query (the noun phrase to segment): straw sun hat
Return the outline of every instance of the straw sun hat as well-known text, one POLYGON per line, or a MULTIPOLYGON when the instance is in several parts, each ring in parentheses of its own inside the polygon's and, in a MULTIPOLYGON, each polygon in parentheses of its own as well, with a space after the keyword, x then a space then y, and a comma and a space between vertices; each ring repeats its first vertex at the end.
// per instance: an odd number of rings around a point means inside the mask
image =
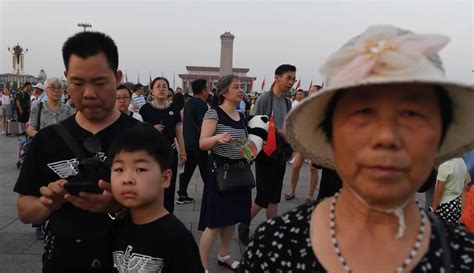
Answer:
POLYGON ((443 66, 437 52, 450 41, 446 36, 438 35, 420 35, 389 25, 377 25, 368 27, 362 34, 352 39, 339 50, 329 57, 321 69, 322 74, 326 76, 325 87, 315 94, 306 99, 292 110, 287 117, 285 128, 289 141, 295 150, 300 152, 314 163, 321 166, 334 169, 332 150, 320 125, 323 120, 327 106, 333 96, 339 91, 351 88, 372 85, 410 84, 435 85, 443 87, 453 103, 453 121, 447 130, 446 135, 436 157, 436 164, 459 155, 468 150, 474 148, 474 88, 465 84, 448 81, 445 77, 443 66))

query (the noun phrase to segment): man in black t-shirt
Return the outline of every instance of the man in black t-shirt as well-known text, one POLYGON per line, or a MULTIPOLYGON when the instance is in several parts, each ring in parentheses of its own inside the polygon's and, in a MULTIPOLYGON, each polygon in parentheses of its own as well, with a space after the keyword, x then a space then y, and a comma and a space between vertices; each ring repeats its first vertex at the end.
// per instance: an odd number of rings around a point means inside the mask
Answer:
MULTIPOLYGON (((17 202, 19 219, 25 223, 40 223, 49 220, 45 242, 45 252, 43 256, 43 272, 110 272, 112 268, 111 248, 113 223, 106 213, 116 213, 120 208, 113 200, 110 190, 110 184, 104 181, 98 181, 99 186, 103 191, 102 195, 81 191, 78 196, 70 195, 64 186, 71 178, 87 174, 79 166, 79 159, 53 127, 46 127, 37 134, 31 144, 14 189, 19 195, 17 202)), ((63 57, 66 69, 65 74, 68 81, 68 92, 78 111, 75 115, 60 123, 68 131, 78 148, 90 159, 104 162, 107 157, 109 145, 120 132, 136 123, 134 119, 119 112, 115 107, 115 93, 123 75, 118 69, 118 55, 117 48, 113 40, 105 34, 96 32, 81 32, 69 38, 63 46, 63 57)))
POLYGON ((189 203, 195 200, 188 196, 187 189, 190 180, 195 170, 198 165, 203 181, 207 175, 208 155, 207 151, 202 151, 199 147, 199 140, 201 131, 201 127, 204 115, 209 108, 206 102, 209 94, 209 91, 207 87, 207 81, 204 79, 197 79, 192 83, 193 95, 185 104, 183 116, 183 130, 187 159, 185 166, 184 171, 180 176, 177 204, 189 203))

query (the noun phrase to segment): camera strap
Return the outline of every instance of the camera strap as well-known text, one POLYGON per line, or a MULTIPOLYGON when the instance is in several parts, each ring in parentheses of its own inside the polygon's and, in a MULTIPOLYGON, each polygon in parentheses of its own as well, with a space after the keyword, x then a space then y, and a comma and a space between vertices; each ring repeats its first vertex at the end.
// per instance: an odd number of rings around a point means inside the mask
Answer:
POLYGON ((78 145, 71 135, 65 128, 62 124, 58 123, 53 125, 52 126, 61 137, 68 146, 70 149, 78 159, 80 161, 83 159, 87 158, 86 154, 83 151, 78 145))

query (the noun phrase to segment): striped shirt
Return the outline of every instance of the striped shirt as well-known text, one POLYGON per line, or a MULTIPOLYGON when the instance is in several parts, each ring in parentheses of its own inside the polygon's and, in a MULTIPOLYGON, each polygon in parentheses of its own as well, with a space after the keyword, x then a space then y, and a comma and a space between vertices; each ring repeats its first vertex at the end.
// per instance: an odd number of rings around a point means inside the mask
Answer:
POLYGON ((131 100, 132 103, 136 103, 139 107, 135 109, 129 109, 132 111, 138 113, 141 107, 146 103, 145 99, 143 95, 139 95, 133 94, 131 100))
MULTIPOLYGON (((233 140, 237 140, 242 143, 247 138, 246 127, 246 123, 245 119, 241 113, 240 116, 240 120, 236 121, 230 118, 220 107, 216 107, 216 109, 209 109, 206 113, 203 119, 204 120, 210 119, 217 120, 218 123, 216 129, 215 135, 220 134, 227 133, 231 136, 233 140)), ((244 158, 240 152, 240 145, 234 141, 229 143, 223 144, 218 144, 211 150, 216 154, 220 156, 225 157, 232 159, 240 159, 244 158)))

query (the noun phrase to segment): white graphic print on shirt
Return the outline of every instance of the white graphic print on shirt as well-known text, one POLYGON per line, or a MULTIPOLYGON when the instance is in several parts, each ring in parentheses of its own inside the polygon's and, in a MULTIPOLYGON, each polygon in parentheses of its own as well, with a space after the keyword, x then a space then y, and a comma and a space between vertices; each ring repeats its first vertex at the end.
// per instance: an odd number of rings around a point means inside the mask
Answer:
POLYGON ((113 256, 114 266, 120 273, 143 273, 154 272, 158 273, 162 272, 164 265, 163 259, 135 253, 131 254, 133 247, 128 245, 125 253, 122 251, 117 251, 113 252, 113 256))
POLYGON ((47 166, 61 178, 68 178, 68 177, 77 175, 79 173, 78 168, 79 162, 76 157, 72 159, 59 161, 57 162, 48 163, 47 166))

